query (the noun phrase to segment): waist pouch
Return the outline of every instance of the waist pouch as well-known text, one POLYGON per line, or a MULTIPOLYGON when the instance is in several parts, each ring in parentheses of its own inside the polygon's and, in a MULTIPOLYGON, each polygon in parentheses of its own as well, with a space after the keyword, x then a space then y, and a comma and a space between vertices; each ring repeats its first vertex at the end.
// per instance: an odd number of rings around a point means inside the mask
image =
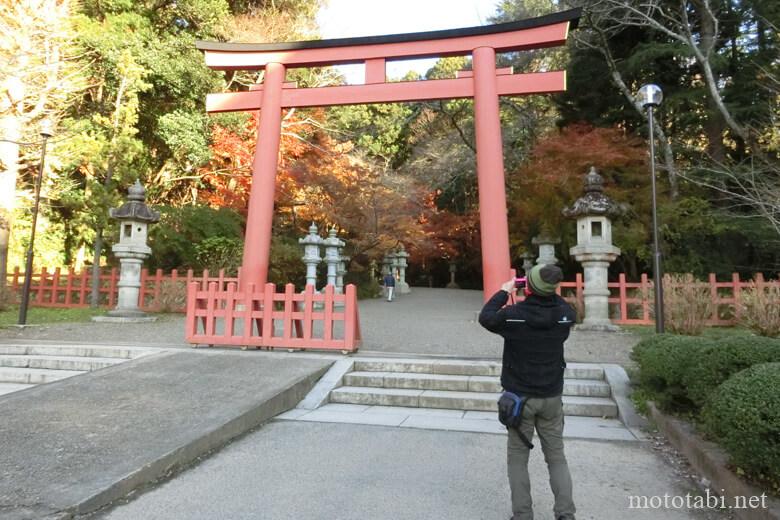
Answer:
POLYGON ((514 428, 519 435, 522 441, 530 450, 534 446, 520 429, 522 421, 522 415, 523 409, 527 400, 527 396, 522 396, 505 390, 501 395, 498 401, 498 416, 499 422, 508 428, 514 428))

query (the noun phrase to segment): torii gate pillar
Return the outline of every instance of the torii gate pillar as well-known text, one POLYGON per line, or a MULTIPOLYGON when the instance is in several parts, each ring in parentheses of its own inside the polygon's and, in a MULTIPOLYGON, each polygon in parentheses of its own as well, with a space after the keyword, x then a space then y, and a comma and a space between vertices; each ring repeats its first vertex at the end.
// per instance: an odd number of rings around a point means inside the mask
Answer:
POLYGON ((508 278, 511 266, 510 261, 508 223, 507 217, 503 155, 499 107, 499 100, 496 81, 495 50, 489 47, 479 47, 473 51, 475 128, 480 217, 480 229, 482 253, 483 289, 483 296, 486 301, 508 278))
POLYGON ((286 69, 284 65, 277 63, 266 64, 262 96, 262 106, 257 134, 257 143, 252 165, 252 189, 250 194, 242 264, 242 275, 239 279, 240 289, 244 290, 253 284, 257 288, 262 288, 267 281, 269 267, 276 182, 281 131, 281 109, 282 87, 284 82, 286 69))

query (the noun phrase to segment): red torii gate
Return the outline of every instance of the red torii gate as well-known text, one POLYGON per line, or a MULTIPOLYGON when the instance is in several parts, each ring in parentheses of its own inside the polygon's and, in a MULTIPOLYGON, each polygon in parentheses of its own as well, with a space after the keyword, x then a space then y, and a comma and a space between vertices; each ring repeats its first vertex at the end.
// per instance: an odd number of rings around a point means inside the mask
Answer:
POLYGON ((521 51, 563 45, 570 29, 576 28, 580 15, 579 8, 537 18, 487 26, 382 36, 265 44, 197 42, 196 47, 204 52, 206 65, 215 70, 265 70, 263 83, 255 85, 248 91, 207 95, 206 108, 209 113, 261 110, 256 149, 252 166, 252 179, 240 287, 261 286, 267 282, 281 124, 282 108, 397 102, 473 97, 474 101, 484 294, 489 297, 511 274, 502 145, 498 96, 538 94, 566 91, 565 71, 514 74, 508 69, 496 69, 495 52, 521 51), (385 60, 457 56, 471 54, 474 71, 462 71, 453 79, 386 83, 385 60), (365 84, 311 88, 300 88, 284 81, 287 68, 339 65, 351 63, 365 63, 365 84))

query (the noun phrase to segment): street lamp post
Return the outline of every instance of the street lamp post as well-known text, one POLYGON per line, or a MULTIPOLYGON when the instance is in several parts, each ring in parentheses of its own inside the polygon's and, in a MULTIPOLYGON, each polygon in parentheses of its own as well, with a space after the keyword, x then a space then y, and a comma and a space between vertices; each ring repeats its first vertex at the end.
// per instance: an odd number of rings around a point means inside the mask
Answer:
POLYGON ((26 323, 33 264, 33 256, 37 219, 39 209, 40 193, 44 168, 47 141, 53 134, 51 121, 47 119, 42 121, 39 134, 42 138, 41 151, 41 158, 35 185, 31 234, 26 256, 25 274, 23 288, 18 321, 18 325, 25 325, 26 323))
POLYGON ((647 111, 649 130, 650 161, 651 169, 653 235, 654 247, 653 267, 654 273, 655 322, 656 333, 664 333, 663 273, 662 268, 662 256, 659 246, 659 230, 657 212, 657 198, 655 164, 654 135, 654 124, 653 109, 661 104, 663 97, 661 88, 654 84, 645 84, 639 90, 639 101, 647 111))

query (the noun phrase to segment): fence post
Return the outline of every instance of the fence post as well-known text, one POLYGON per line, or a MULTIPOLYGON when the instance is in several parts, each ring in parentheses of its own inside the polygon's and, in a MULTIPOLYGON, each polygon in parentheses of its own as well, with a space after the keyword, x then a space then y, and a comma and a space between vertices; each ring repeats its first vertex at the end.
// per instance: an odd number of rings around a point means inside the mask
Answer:
POLYGON ((344 320, 344 347, 348 350, 354 350, 356 342, 356 301, 355 286, 352 284, 347 284, 345 293, 344 320))
MULTIPOLYGON (((48 278, 48 273, 46 267, 42 267, 39 279, 39 283, 37 288, 36 304, 40 306, 44 300, 44 296, 45 284, 48 278)), ((32 287, 31 290, 32 293, 32 287)))
POLYGON ((625 322, 628 318, 627 303, 627 299, 626 282, 625 273, 619 273, 619 299, 620 319, 625 322))
POLYGON ((715 273, 710 273, 708 278, 710 287, 710 293, 711 301, 713 304, 713 315, 710 319, 710 324, 717 324, 719 321, 719 314, 718 310, 719 306, 719 299, 717 289, 717 281, 715 273))
POLYGON ((739 273, 734 272, 732 275, 733 292, 734 306, 734 319, 738 322, 741 316, 741 284, 739 273))
POLYGON ((645 323, 649 324, 651 323, 650 316, 649 308, 648 291, 649 285, 648 278, 646 273, 642 273, 640 280, 641 291, 642 305, 642 318, 645 323))
POLYGON ((85 305, 86 301, 86 293, 88 285, 88 274, 87 270, 82 268, 82 271, 80 272, 79 289, 79 305, 85 305))
POLYGON ((49 302, 52 304, 57 304, 59 300, 58 295, 59 291, 61 268, 56 266, 53 276, 52 285, 52 289, 51 289, 49 302))
POLYGON ((197 284, 192 283, 187 286, 186 310, 185 321, 185 336, 189 342, 197 333, 197 320, 195 314, 197 294, 198 289, 197 284))
POLYGON ((117 285, 117 269, 112 267, 110 271, 110 281, 109 290, 108 297, 109 295, 108 307, 112 309, 115 305, 117 294, 116 294, 118 290, 117 285))
POLYGON ((16 266, 13 271, 12 286, 13 291, 16 292, 19 290, 19 285, 20 271, 18 266, 16 266))
POLYGON ((75 273, 72 267, 68 269, 66 288, 65 303, 69 308, 72 304, 73 280, 75 273))
POLYGON ((275 284, 271 283, 266 283, 264 289, 262 307, 261 331, 262 343, 266 346, 270 346, 270 342, 273 335, 273 318, 274 306, 275 284))

